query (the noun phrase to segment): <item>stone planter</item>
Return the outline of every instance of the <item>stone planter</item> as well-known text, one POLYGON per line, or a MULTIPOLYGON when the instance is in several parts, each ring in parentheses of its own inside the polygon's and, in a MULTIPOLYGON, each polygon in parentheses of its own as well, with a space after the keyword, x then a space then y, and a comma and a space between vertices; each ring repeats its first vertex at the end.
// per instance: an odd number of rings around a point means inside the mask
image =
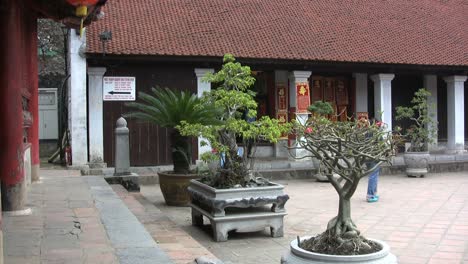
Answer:
MULTIPOLYGON (((397 259, 394 255, 390 253, 390 248, 385 242, 377 240, 371 239, 381 245, 382 245, 382 250, 371 254, 346 256, 348 255, 329 255, 316 253, 304 250, 297 246, 297 240, 293 240, 290 244, 290 248, 288 252, 282 256, 281 260, 281 264, 313 264, 338 263, 369 264, 394 264, 398 263, 397 259)), ((305 237, 302 239, 307 239, 311 237, 305 237)))
POLYGON ((213 232, 213 237, 215 241, 227 241, 229 231, 234 230, 238 232, 249 232, 265 230, 266 226, 270 228, 272 237, 283 237, 283 219, 286 214, 284 206, 289 198, 289 196, 283 192, 284 186, 272 182, 268 186, 249 188, 215 189, 196 180, 192 180, 188 189, 191 198, 192 224, 196 226, 202 226, 204 216, 210 221, 213 232))
POLYGON ((164 197, 166 204, 172 206, 188 206, 190 202, 190 196, 187 190, 191 180, 198 178, 198 174, 175 174, 171 172, 158 172, 159 180, 160 187, 164 197))
POLYGON ((428 172, 428 164, 430 156, 429 152, 405 152, 404 155, 404 161, 406 165, 406 172, 407 176, 412 177, 424 177, 428 172))
POLYGON ((271 182, 269 186, 249 188, 216 189, 196 180, 191 180, 188 190, 192 200, 192 203, 206 210, 216 217, 225 216, 225 208, 232 207, 239 208, 258 207, 263 206, 272 203, 271 212, 285 212, 284 206, 289 198, 288 194, 284 194, 284 186, 271 182))
POLYGON ((329 182, 329 181, 327 177, 321 173, 321 166, 320 161, 316 158, 313 157, 312 160, 313 165, 316 170, 316 174, 314 175, 315 179, 319 182, 329 182))

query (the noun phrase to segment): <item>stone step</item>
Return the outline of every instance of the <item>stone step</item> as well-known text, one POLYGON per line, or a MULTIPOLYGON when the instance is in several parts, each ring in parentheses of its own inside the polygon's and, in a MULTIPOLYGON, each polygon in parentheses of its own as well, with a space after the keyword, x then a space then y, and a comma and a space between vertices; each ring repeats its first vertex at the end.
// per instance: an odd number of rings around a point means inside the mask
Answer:
POLYGON ((101 221, 105 228, 110 241, 121 264, 139 263, 143 264, 162 263, 174 263, 152 238, 152 237, 131 211, 127 207, 103 178, 98 176, 85 176, 84 178, 90 187, 90 191, 101 217, 101 221))
MULTIPOLYGON (((255 165, 255 170, 261 175, 266 178, 274 180, 301 179, 307 179, 312 177, 316 173, 311 161, 268 158, 257 158, 255 165)), ((429 173, 468 171, 468 154, 436 154, 430 156, 429 164, 429 173)), ((139 175, 138 180, 140 185, 158 184, 159 180, 157 174, 158 171, 164 171, 171 170, 172 166, 165 165, 163 166, 131 167, 130 171, 139 175)), ((405 166, 402 154, 394 157, 392 166, 386 165, 382 165, 382 175, 405 174, 405 166)), ((99 175, 112 176, 114 172, 114 168, 103 168, 101 172, 93 175, 99 175)))
POLYGON ((176 264, 199 263, 201 262, 194 262, 196 258, 204 257, 204 259, 209 259, 216 263, 222 263, 207 249, 199 243, 161 211, 152 203, 139 193, 128 192, 125 188, 119 185, 111 185, 112 188, 128 208, 132 212, 151 235, 161 249, 163 249, 176 264))

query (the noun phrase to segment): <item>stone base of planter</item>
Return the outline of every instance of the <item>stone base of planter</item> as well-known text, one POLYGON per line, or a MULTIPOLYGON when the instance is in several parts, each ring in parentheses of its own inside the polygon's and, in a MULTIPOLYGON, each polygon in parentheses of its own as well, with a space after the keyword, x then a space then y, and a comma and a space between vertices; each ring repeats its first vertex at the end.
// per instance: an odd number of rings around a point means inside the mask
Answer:
MULTIPOLYGON (((382 250, 371 254, 359 255, 354 255, 350 256, 346 255, 329 255, 316 253, 304 250, 297 245, 297 240, 293 240, 290 244, 290 249, 282 256, 280 264, 328 264, 337 263, 370 264, 398 264, 396 256, 390 253, 390 248, 385 242, 377 240, 371 239, 381 245, 382 245, 382 250)), ((301 239, 307 239, 311 237, 304 237, 301 239)))
POLYGON ((272 237, 283 237, 283 219, 286 214, 285 212, 271 212, 270 208, 266 207, 244 208, 227 208, 225 216, 217 217, 194 204, 190 204, 192 212, 192 225, 197 226, 203 226, 203 216, 207 217, 210 222, 213 232, 213 239, 218 242, 223 242, 228 240, 228 232, 234 230, 238 232, 248 232, 261 231, 268 227, 270 228, 272 237))

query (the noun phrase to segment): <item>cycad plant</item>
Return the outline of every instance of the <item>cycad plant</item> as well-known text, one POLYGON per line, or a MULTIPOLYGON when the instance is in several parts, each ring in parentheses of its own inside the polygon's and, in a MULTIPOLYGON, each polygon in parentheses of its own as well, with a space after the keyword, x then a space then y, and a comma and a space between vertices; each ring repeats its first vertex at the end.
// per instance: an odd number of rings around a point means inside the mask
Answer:
MULTIPOLYGON (((126 117, 135 118, 144 121, 159 125, 160 127, 175 128, 183 121, 190 124, 195 123, 201 123, 206 125, 217 123, 217 110, 212 106, 204 104, 196 95, 183 91, 174 91, 168 88, 151 88, 152 94, 141 92, 138 93, 138 98, 141 102, 133 102, 125 104, 136 111, 125 114, 126 117)), ((182 136, 178 129, 173 129, 171 133, 171 141, 172 157, 174 168, 174 173, 179 174, 186 174, 190 171, 191 157, 191 139, 187 136, 182 136)))

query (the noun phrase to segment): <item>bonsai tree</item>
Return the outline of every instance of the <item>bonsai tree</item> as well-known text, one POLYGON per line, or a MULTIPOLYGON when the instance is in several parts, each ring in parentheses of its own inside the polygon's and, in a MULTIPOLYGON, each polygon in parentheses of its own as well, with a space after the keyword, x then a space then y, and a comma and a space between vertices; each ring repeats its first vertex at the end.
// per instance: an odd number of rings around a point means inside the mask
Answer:
POLYGON ((317 101, 315 102, 309 106, 307 110, 313 114, 314 115, 324 116, 332 114, 334 112, 333 108, 330 103, 321 101, 317 101))
MULTIPOLYGON (((134 118, 152 123, 162 127, 175 128, 183 122, 190 124, 215 124, 219 122, 217 119, 217 109, 211 105, 203 105, 203 102, 196 95, 183 91, 174 91, 167 88, 151 88, 152 94, 148 94, 143 92, 138 92, 138 99, 142 102, 133 102, 125 104, 136 111, 125 114, 126 117, 134 118)), ((171 141, 172 157, 175 174, 186 174, 190 171, 191 157, 191 141, 189 137, 181 134, 179 130, 173 129, 171 132, 171 141)))
POLYGON ((411 120, 411 125, 406 131, 405 136, 410 139, 411 145, 408 151, 415 152, 423 152, 428 151, 429 144, 434 143, 434 139, 437 131, 437 122, 433 120, 433 115, 429 111, 428 96, 431 96, 430 92, 423 88, 420 88, 415 94, 411 102, 413 106, 406 107, 400 106, 396 108, 396 120, 411 120))
POLYGON ((364 254, 380 250, 378 245, 362 236, 351 217, 351 199, 361 179, 376 169, 383 163, 389 163, 393 154, 394 142, 391 132, 381 128, 377 123, 370 124, 367 119, 355 120, 349 120, 345 122, 334 122, 320 115, 314 115, 303 124, 295 123, 295 131, 299 138, 296 148, 302 148, 308 151, 306 156, 296 158, 314 157, 320 160, 322 165, 322 172, 327 177, 339 196, 338 214, 328 222, 326 231, 306 241, 298 241, 301 248, 318 253, 334 255, 347 255, 364 254))
POLYGON ((223 66, 219 71, 213 74, 209 73, 204 77, 204 81, 211 82, 215 87, 209 92, 205 93, 202 99, 205 105, 212 105, 222 110, 217 118, 222 122, 217 125, 208 125, 201 123, 192 123, 184 122, 178 127, 183 135, 201 136, 207 140, 212 147, 213 151, 204 155, 204 159, 219 160, 222 165, 218 168, 208 184, 218 188, 229 188, 235 186, 245 186, 255 180, 251 173, 254 162, 254 156, 257 140, 276 142, 278 138, 289 130, 289 126, 280 124, 278 120, 265 116, 257 120, 257 104, 254 99, 255 93, 249 89, 255 81, 248 66, 243 66, 235 60, 234 55, 226 54, 223 59, 223 66), (239 151, 237 139, 241 139, 244 147, 244 152, 239 151), (252 148, 252 154, 246 148, 249 144, 252 148))

